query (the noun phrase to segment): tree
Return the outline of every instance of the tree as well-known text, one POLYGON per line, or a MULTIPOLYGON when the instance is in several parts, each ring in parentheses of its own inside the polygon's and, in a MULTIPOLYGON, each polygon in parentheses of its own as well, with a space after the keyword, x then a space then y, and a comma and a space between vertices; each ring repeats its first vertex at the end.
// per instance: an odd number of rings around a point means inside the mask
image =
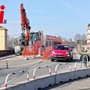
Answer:
POLYGON ((82 45, 86 44, 86 35, 84 34, 80 35, 82 34, 76 34, 74 38, 76 43, 82 45))

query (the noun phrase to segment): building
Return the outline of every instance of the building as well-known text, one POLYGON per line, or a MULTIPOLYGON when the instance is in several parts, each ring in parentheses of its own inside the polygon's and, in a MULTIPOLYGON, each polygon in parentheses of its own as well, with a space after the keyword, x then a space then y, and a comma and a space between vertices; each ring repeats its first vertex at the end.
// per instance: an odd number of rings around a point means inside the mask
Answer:
POLYGON ((90 44, 90 24, 88 24, 87 29, 87 44, 90 44))
POLYGON ((4 27, 0 26, 0 50, 6 50, 7 48, 7 29, 4 27))
POLYGON ((82 46, 82 50, 84 51, 88 51, 86 52, 90 51, 90 24, 88 24, 87 29, 87 40, 86 44, 82 46))

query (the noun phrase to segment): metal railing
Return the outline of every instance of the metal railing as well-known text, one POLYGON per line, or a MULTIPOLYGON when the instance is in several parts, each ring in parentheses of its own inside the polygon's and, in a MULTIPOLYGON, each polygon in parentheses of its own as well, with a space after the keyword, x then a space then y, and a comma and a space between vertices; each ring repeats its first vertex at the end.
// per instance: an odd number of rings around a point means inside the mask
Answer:
MULTIPOLYGON (((29 74, 30 73, 26 70, 17 72, 13 73, 10 73, 6 76, 4 86, 6 89, 8 86, 8 78, 12 75, 21 74, 19 73, 23 74, 26 73, 27 77, 27 81, 31 80, 30 79, 29 74)), ((72 66, 67 63, 63 64, 59 63, 60 64, 56 64, 54 71, 54 74, 57 74, 58 68, 59 66, 64 65, 70 65, 69 66, 68 70, 71 71, 74 69, 75 72, 77 69, 77 67, 78 63, 81 63, 80 67, 81 66, 82 69, 82 65, 83 61, 81 62, 76 62, 76 63, 72 66)), ((33 77, 32 75, 34 81, 36 78, 36 72, 38 69, 47 68, 48 68, 49 75, 52 75, 52 71, 50 67, 51 66, 42 66, 34 68, 33 73, 33 77)), ((86 57, 87 61, 86 59, 87 63, 89 61, 88 58, 88 57, 86 57)), ((43 62, 40 62, 37 64, 41 63, 43 62)), ((87 64, 87 66, 88 66, 88 65, 87 64)))
POLYGON ((55 74, 57 74, 58 68, 59 66, 64 65, 69 65, 69 68, 71 72, 71 67, 68 63, 62 64, 60 63, 56 65, 55 68, 55 74))
POLYGON ((22 73, 22 74, 26 73, 27 77, 27 81, 29 81, 29 73, 26 71, 20 71, 18 72, 10 73, 6 76, 4 86, 6 89, 8 86, 8 78, 12 75, 14 75, 22 73))
POLYGON ((33 79, 37 78, 36 77, 36 70, 39 69, 44 68, 48 68, 49 72, 49 75, 51 75, 51 68, 48 66, 44 66, 42 67, 36 67, 33 71, 33 79))
POLYGON ((90 60, 90 58, 88 54, 83 54, 83 56, 82 54, 80 58, 83 64, 84 63, 88 68, 89 66, 89 64, 88 64, 90 60))

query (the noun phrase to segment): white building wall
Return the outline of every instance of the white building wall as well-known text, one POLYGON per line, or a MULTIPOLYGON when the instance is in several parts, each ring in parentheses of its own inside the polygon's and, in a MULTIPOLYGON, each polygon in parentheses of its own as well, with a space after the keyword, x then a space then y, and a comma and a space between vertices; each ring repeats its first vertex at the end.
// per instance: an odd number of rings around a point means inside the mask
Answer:
POLYGON ((90 44, 90 26, 88 24, 87 33, 87 44, 90 44))

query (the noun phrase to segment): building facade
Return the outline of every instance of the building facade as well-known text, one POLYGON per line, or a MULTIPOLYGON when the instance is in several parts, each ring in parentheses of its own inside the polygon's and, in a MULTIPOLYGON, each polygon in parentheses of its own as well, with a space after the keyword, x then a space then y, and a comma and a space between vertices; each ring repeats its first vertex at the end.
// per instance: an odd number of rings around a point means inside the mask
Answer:
POLYGON ((6 50, 7 48, 7 29, 4 27, 0 26, 0 50, 6 50))
POLYGON ((86 52, 90 51, 90 24, 88 24, 87 29, 87 41, 85 45, 82 45, 82 50, 84 51, 88 51, 86 52))
POLYGON ((90 44, 90 24, 88 24, 87 29, 87 44, 90 44))

